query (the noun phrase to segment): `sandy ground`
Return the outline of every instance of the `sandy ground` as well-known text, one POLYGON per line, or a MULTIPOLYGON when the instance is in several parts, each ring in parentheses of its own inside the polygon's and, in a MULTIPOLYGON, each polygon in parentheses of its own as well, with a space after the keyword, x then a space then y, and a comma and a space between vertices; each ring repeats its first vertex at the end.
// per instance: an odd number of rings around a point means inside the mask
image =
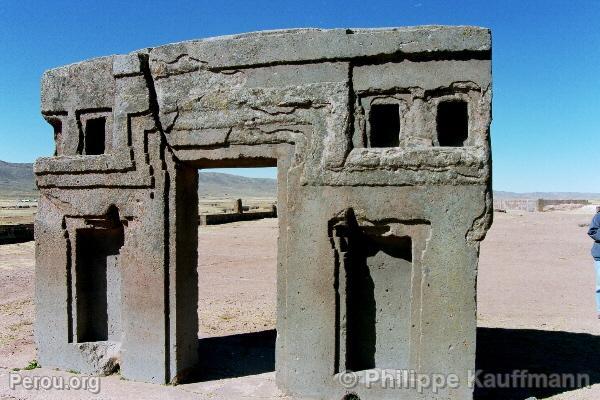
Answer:
MULTIPOLYGON (((591 210, 559 211, 544 213, 496 213, 494 224, 481 248, 478 288, 479 317, 477 366, 489 372, 504 372, 516 369, 563 373, 589 373, 593 387, 576 390, 553 389, 548 391, 533 389, 476 392, 476 399, 524 400, 533 396, 558 400, 600 399, 600 362, 595 360, 600 349, 600 322, 595 316, 593 263, 589 254, 590 242, 586 235, 591 210)), ((200 345, 212 350, 215 358, 224 362, 237 357, 265 358, 247 370, 226 372, 219 380, 201 379, 196 383, 174 386, 152 385, 122 380, 118 375, 100 379, 101 395, 83 391, 42 391, 11 390, 8 386, 9 373, 24 376, 58 376, 69 378, 77 375, 45 368, 14 372, 10 370, 26 366, 35 356, 32 332, 33 308, 33 243, 0 246, 0 399, 227 399, 284 399, 275 387, 271 350, 275 320, 276 254, 277 221, 273 219, 200 228, 199 252, 202 256, 199 268, 200 287, 199 328, 200 345), (255 332, 249 336, 237 334, 255 332)))
POLYGON ((596 318, 594 294, 595 288, 594 264, 590 255, 591 241, 586 234, 592 215, 567 212, 552 212, 547 213, 496 213, 494 224, 481 248, 478 281, 478 322, 480 326, 560 330, 600 335, 600 321, 596 318))
POLYGON ((593 215, 593 206, 584 209, 538 213, 495 213, 494 223, 481 247, 478 282, 478 336, 477 367, 486 371, 505 372, 516 370, 551 373, 588 373, 591 377, 592 388, 568 391, 560 390, 521 390, 478 393, 481 399, 525 399, 531 396, 559 400, 600 399, 600 362, 596 360, 600 347, 600 322, 597 318, 594 298, 595 286, 594 264, 590 254, 591 240, 587 235, 588 225, 593 215))
POLYGON ((265 219, 252 222, 241 222, 222 225, 199 226, 199 318, 200 324, 199 337, 222 336, 247 332, 258 332, 275 328, 276 296, 277 219, 265 219))
POLYGON ((35 347, 33 343, 33 324, 34 308, 33 304, 34 278, 34 242, 28 242, 19 244, 4 245, 0 246, 0 368, 9 368, 26 365, 31 359, 35 358, 35 347))

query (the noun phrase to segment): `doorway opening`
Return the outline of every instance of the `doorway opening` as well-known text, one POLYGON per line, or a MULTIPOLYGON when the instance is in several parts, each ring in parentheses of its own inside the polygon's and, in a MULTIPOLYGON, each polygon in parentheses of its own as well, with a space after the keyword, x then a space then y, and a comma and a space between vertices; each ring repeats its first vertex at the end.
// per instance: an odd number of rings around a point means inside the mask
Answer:
POLYGON ((275 355, 277 292, 277 242, 278 238, 277 199, 277 168, 260 168, 202 169, 198 171, 198 301, 199 373, 198 380, 203 381, 258 374, 275 371, 275 355))

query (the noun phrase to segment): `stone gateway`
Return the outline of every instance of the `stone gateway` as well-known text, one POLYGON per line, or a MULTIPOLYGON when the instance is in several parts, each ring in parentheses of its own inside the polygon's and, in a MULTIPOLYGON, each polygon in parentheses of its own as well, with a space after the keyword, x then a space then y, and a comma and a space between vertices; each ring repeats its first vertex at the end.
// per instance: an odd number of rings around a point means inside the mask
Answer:
POLYGON ((427 26, 389 29, 306 29, 262 32, 184 42, 91 60, 47 71, 42 79, 42 114, 55 131, 56 155, 38 159, 34 167, 41 194, 35 225, 36 251, 36 337, 41 365, 97 374, 109 373, 119 366, 123 378, 164 384, 181 380, 198 362, 198 258, 198 169, 220 167, 278 167, 278 230, 276 375, 279 388, 296 398, 341 399, 351 392, 364 399, 467 399, 473 396, 465 381, 475 366, 476 324, 476 285, 479 245, 492 221, 490 133, 491 111, 491 37, 488 28, 427 26), (364 375, 373 370, 413 370, 420 374, 457 374, 465 383, 458 388, 440 388, 438 393, 358 384, 349 390, 338 377, 347 369, 364 375))

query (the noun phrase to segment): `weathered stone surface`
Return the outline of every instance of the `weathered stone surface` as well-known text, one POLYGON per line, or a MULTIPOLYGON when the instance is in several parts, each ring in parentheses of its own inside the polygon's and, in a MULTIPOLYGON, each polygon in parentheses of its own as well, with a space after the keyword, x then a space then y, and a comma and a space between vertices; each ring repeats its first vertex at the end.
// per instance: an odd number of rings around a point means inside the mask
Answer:
POLYGON ((42 113, 55 130, 56 156, 39 159, 34 168, 42 195, 35 230, 37 245, 36 289, 37 307, 36 334, 41 364, 93 373, 108 373, 118 362, 124 378, 161 383, 179 380, 203 355, 197 353, 197 239, 197 168, 278 166, 278 308, 276 361, 278 386, 296 398, 341 398, 349 391, 337 378, 344 370, 408 369, 423 373, 456 373, 464 383, 458 389, 444 388, 439 392, 358 387, 351 389, 364 399, 470 399, 466 379, 475 362, 475 287, 479 244, 492 221, 490 131, 491 115, 491 33, 484 28, 435 26, 374 30, 298 30, 263 32, 179 43, 74 64, 45 72, 42 83, 42 113))

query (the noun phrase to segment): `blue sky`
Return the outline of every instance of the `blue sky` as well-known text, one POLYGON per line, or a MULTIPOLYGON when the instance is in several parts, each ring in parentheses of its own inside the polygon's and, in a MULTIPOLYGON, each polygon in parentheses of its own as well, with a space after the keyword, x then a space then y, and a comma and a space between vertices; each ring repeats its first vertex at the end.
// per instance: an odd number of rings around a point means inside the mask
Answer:
MULTIPOLYGON (((437 1, 424 0, 404 1, 351 0, 337 1, 104 1, 30 1, 1 0, 0 8, 0 160, 15 162, 30 162, 53 151, 52 130, 39 115, 39 82, 42 72, 46 69, 102 55, 129 52, 136 49, 189 39, 258 30, 297 27, 372 27, 432 24, 453 24, 487 26, 493 30, 493 70, 494 88, 492 138, 494 165, 493 176, 495 190, 526 191, 577 191, 600 192, 600 170, 597 165, 600 143, 600 0, 560 1, 437 1)), ((241 170, 241 174, 253 176, 274 176, 274 169, 241 170)))

